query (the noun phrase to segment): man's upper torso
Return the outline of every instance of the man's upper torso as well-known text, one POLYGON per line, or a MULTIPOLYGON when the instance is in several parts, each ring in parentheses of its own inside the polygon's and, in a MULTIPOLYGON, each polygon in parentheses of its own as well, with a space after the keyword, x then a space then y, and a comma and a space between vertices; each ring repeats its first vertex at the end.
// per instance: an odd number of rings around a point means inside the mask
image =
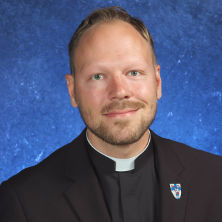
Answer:
MULTIPOLYGON (((20 173, 1 185, 0 192, 0 220, 3 222, 10 222, 15 221, 20 222, 33 221, 31 222, 44 221, 48 222, 65 221, 69 222, 81 221, 86 222, 107 221, 111 221, 110 214, 106 203, 106 199, 95 171, 87 151, 88 144, 84 132, 75 141, 58 150, 45 160, 36 166, 25 170, 20 173)), ((222 222, 222 193, 221 189, 222 183, 221 173, 222 165, 221 157, 210 154, 190 148, 182 144, 161 138, 152 133, 152 141, 154 148, 156 165, 160 187, 158 191, 160 197, 160 201, 158 205, 158 210, 161 222, 192 222, 196 221, 205 222, 211 221, 218 222, 222 222), (182 189, 181 198, 177 200, 173 195, 170 189, 170 184, 181 184, 182 189)))

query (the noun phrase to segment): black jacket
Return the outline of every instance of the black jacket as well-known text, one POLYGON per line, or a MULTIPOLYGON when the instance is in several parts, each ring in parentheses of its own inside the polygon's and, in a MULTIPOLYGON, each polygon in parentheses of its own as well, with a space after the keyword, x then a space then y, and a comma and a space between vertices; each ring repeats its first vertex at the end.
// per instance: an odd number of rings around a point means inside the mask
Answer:
MULTIPOLYGON (((0 187, 0 222, 111 222, 111 221, 101 188, 91 164, 87 152, 86 147, 85 130, 79 137, 69 144, 56 151, 46 159, 37 165, 24 170, 7 181, 2 183, 0 187)), ((222 222, 222 158, 205 152, 193 149, 185 145, 170 140, 164 139, 151 132, 152 140, 155 150, 157 167, 160 183, 160 197, 161 197, 159 209, 161 222, 222 222), (169 185, 172 183, 180 183, 182 187, 182 194, 179 200, 175 199, 172 194, 169 185)))

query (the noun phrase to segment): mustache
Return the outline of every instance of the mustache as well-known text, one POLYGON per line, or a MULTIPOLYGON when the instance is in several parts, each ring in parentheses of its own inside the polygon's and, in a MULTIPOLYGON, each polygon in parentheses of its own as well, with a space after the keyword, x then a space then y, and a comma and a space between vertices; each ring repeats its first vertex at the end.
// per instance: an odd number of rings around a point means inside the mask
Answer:
POLYGON ((125 109, 131 109, 136 110, 142 108, 146 107, 145 106, 145 104, 141 102, 131 101, 127 101, 123 100, 123 101, 114 102, 110 104, 103 107, 101 112, 104 113, 109 113, 113 111, 125 109))

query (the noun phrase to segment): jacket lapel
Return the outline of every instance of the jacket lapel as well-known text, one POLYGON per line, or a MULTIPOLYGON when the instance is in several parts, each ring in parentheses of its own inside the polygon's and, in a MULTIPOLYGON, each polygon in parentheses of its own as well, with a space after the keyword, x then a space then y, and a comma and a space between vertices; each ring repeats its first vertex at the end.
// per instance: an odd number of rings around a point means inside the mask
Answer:
POLYGON ((65 197, 71 206, 73 210, 81 222, 95 222, 102 221, 111 222, 111 219, 105 201, 103 193, 96 175, 90 162, 86 148, 85 129, 82 134, 74 141, 66 158, 66 175, 70 181, 70 185, 64 193, 65 197))
POLYGON ((93 177, 89 178, 87 178, 79 180, 73 183, 65 193, 65 195, 68 201, 72 207, 74 211, 82 222, 93 222, 104 221, 111 222, 106 205, 104 199, 103 194, 97 180, 97 178, 93 177))
POLYGON ((172 142, 169 141, 158 136, 152 132, 152 136, 156 154, 156 164, 157 166, 160 185, 160 209, 159 213, 161 222, 184 222, 185 220, 186 207, 188 198, 188 191, 189 185, 187 179, 189 177, 188 170, 185 168, 183 163, 177 154, 172 146, 172 142), (170 188, 170 184, 181 184, 181 197, 178 199, 175 198, 170 188))

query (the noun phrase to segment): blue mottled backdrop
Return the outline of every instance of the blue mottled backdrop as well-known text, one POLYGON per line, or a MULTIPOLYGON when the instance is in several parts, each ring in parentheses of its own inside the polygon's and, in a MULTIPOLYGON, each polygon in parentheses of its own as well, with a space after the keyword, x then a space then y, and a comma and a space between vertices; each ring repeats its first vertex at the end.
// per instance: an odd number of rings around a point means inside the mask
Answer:
POLYGON ((189 0, 185 1, 169 0, 109 0, 105 1, 99 0, 49 0, 45 1, 29 0, 0 0, 0 72, 0 182, 4 180, 26 167, 36 164, 56 149, 69 142, 80 133, 84 125, 77 110, 71 107, 64 77, 69 71, 67 45, 74 31, 82 19, 93 9, 104 6, 119 5, 127 9, 130 13, 144 21, 154 38, 158 60, 161 66, 161 71, 163 82, 163 96, 159 104, 157 116, 152 128, 156 132, 162 136, 167 137, 215 154, 222 155, 222 73, 222 7, 221 0, 189 0))

